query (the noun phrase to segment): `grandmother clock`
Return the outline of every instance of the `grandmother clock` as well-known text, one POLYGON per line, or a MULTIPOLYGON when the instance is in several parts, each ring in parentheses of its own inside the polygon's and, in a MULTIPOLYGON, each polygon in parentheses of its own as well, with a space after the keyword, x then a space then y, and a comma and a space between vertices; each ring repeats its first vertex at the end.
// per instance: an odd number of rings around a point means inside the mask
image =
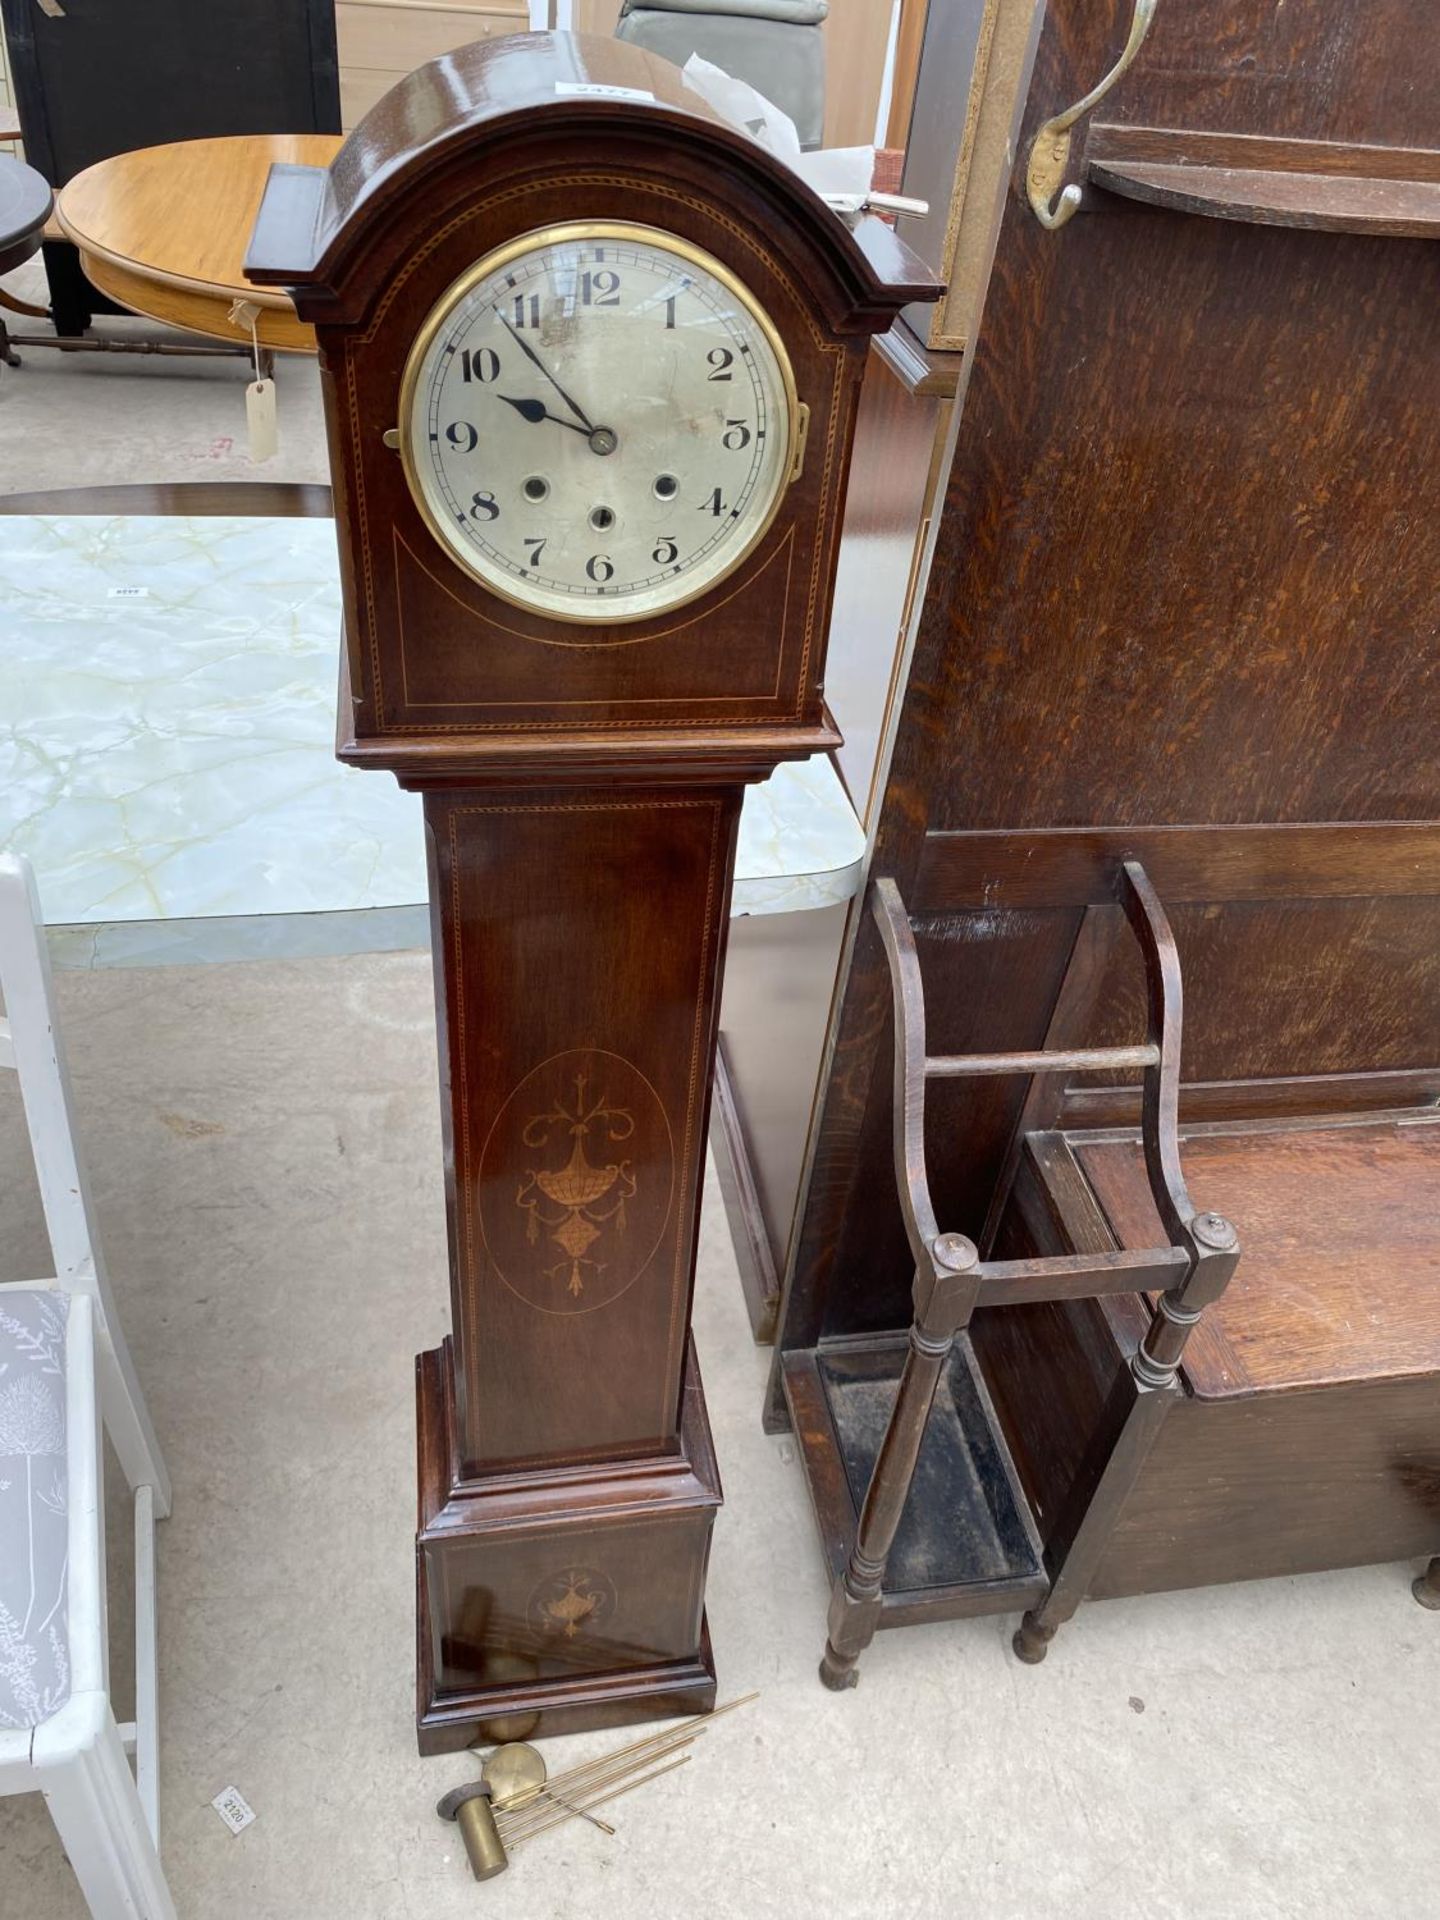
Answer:
POLYGON ((822 699, 823 656, 850 439, 868 337, 935 288, 887 227, 868 219, 852 232, 782 166, 713 116, 675 68, 623 43, 563 35, 522 35, 476 44, 416 71, 379 103, 326 169, 273 169, 246 264, 252 281, 286 288, 319 337, 346 618, 337 752, 349 765, 387 769, 424 796, 442 1068, 453 1335, 419 1360, 418 1717, 421 1750, 705 1710, 716 1690, 702 1598, 710 1535, 721 1493, 689 1323, 717 1007, 743 785, 837 741, 822 699))

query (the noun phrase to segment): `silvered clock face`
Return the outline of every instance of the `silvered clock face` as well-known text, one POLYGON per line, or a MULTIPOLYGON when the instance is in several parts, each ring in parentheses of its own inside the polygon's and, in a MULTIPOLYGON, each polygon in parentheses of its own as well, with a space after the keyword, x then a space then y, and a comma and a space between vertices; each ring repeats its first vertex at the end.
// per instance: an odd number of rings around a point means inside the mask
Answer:
POLYGON ((418 336, 401 384, 400 441, 409 485, 432 530, 462 566, 512 603, 569 621, 614 622, 654 616, 697 596, 734 568, 768 527, 790 475, 798 413, 790 367, 779 337, 753 298, 719 263, 674 237, 642 226, 586 224, 540 230, 486 258, 446 293, 418 336))

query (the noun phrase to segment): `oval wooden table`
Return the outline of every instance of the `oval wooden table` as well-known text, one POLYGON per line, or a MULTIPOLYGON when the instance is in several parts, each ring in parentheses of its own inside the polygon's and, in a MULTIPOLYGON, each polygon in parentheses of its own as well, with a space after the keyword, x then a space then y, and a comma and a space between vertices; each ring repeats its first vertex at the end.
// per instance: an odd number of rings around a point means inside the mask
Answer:
POLYGON ((278 290, 253 288, 243 275, 242 264, 271 163, 281 162, 328 167, 342 140, 338 134, 237 136, 179 142, 131 151, 99 162, 74 177, 59 193, 56 211, 61 228, 81 254, 84 270, 93 284, 128 309, 164 323, 232 343, 249 341, 251 329, 228 318, 234 302, 243 298, 259 308, 256 330, 261 347, 294 352, 315 352, 314 331, 299 320, 288 297, 278 290))

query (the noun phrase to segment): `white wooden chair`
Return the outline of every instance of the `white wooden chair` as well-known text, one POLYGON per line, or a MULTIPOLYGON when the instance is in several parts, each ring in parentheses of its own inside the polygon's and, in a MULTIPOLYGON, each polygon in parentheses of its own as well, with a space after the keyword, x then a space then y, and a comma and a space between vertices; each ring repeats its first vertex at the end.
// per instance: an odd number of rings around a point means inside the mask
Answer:
MULTIPOLYGON (((50 975, 38 902, 28 863, 0 855, 0 1065, 17 1071, 55 1268, 54 1279, 0 1287, 0 1794, 42 1791, 95 1920, 175 1920, 158 1853, 157 1699, 154 1526, 170 1509, 170 1485, 118 1322, 96 1240, 72 1123, 67 1076, 54 1020, 50 975), (103 1435, 107 1431, 134 1495, 136 1602, 136 1722, 118 1726, 109 1696, 105 1557, 103 1435)), ((5 1868, 0 1860, 0 1908, 5 1907, 5 1868)))

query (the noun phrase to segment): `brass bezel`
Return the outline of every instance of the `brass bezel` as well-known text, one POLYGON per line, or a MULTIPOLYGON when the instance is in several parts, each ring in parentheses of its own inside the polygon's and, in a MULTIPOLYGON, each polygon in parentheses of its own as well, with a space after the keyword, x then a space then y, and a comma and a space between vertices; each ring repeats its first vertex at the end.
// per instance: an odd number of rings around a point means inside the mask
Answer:
POLYGON ((661 618, 717 589, 750 556, 772 526, 789 486, 797 479, 801 408, 790 358, 777 328, 762 306, 737 275, 704 250, 675 235, 644 223, 620 221, 584 221, 548 225, 532 230, 491 251, 452 282, 428 313, 409 351, 402 374, 397 411, 399 450, 406 483, 419 515, 446 555, 487 591, 537 618, 584 626, 631 624, 661 618), (413 457, 412 417, 423 359, 451 312, 475 285, 519 257, 552 245, 588 240, 641 241, 683 259, 718 280, 748 312, 773 353, 780 372, 785 405, 785 442, 770 503, 748 536, 717 574, 674 598, 639 611, 624 612, 603 603, 593 611, 560 610, 543 605, 488 576, 452 543, 448 526, 439 521, 426 498, 413 457))

